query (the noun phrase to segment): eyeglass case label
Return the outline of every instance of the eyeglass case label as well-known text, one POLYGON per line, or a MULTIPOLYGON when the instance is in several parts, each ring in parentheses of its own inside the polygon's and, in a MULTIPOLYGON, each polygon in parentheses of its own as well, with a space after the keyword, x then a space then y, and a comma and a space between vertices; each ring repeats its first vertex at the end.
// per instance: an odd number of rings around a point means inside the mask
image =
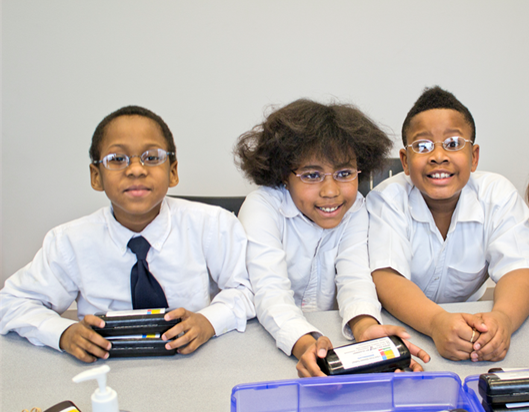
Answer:
POLYGON ((147 315, 165 314, 166 309, 165 308, 161 308, 159 309, 143 309, 124 311, 110 311, 105 314, 108 317, 117 317, 122 316, 120 317, 131 316, 140 316, 142 315, 149 316, 147 315))
POLYGON ((352 344, 336 348, 329 350, 325 359, 317 358, 318 364, 323 372, 329 375, 349 374, 358 373, 391 372, 397 369, 405 369, 410 367, 411 355, 403 340, 396 336, 390 336, 352 344))
POLYGON ((394 343, 388 338, 383 338, 378 340, 363 342, 352 345, 336 348, 335 352, 345 369, 353 368, 385 360, 399 357, 400 353, 394 343))

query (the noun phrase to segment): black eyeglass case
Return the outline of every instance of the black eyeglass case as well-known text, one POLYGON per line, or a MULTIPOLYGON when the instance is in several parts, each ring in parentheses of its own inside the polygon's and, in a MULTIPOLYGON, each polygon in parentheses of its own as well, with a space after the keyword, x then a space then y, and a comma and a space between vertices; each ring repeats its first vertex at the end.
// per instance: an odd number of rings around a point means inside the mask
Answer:
POLYGON ((105 328, 92 327, 95 331, 104 337, 126 336, 133 335, 141 335, 162 334, 180 322, 180 318, 169 321, 164 320, 164 315, 171 309, 150 309, 146 310, 137 310, 113 312, 108 312, 105 314, 95 314, 100 318, 105 321, 105 328))
POLYGON ((481 405, 486 412, 529 412, 529 406, 527 402, 511 403, 499 403, 489 404, 484 399, 481 405))
POLYGON ((393 372, 397 369, 405 370, 410 367, 411 355, 403 340, 396 336, 390 336, 351 344, 329 350, 325 358, 317 358, 317 362, 323 372, 328 375, 334 375, 364 373, 393 372))
POLYGON ((521 371, 490 373, 480 375, 479 380, 479 391, 484 401, 492 405, 506 403, 529 402, 529 370, 521 370, 521 371))
POLYGON ((109 352, 109 358, 134 357, 157 356, 171 356, 176 353, 176 349, 166 349, 165 346, 169 341, 164 341, 157 335, 148 335, 146 336, 139 336, 119 338, 111 338, 110 341, 112 346, 109 352))

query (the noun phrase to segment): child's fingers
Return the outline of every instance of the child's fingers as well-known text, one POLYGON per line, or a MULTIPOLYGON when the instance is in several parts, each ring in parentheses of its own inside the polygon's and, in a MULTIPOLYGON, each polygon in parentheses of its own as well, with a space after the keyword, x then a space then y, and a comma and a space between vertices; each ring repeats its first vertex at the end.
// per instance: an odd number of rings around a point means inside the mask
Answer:
POLYGON ((78 346, 76 346, 71 349, 73 350, 68 350, 68 354, 69 353, 78 359, 86 363, 92 363, 96 361, 97 359, 96 357, 91 355, 84 350, 78 346))
POLYGON ((161 338, 164 340, 169 340, 174 338, 184 332, 184 329, 186 325, 185 322, 180 322, 162 334, 161 338))
POLYGON ((328 348, 332 348, 329 338, 320 337, 317 342, 309 346, 305 352, 300 358, 295 368, 298 370, 298 376, 302 378, 307 377, 322 376, 320 377, 326 376, 321 370, 316 360, 319 355, 319 350, 325 349, 326 352, 328 348), (318 342, 321 338, 321 345, 318 351, 318 342))
POLYGON ((205 342, 200 339, 198 335, 193 338, 193 335, 189 337, 189 343, 184 346, 179 348, 178 351, 179 354, 187 355, 193 352, 205 342))
POLYGON ((505 357, 507 352, 510 345, 510 337, 506 334, 499 332, 494 335, 487 343, 480 347, 477 345, 475 346, 480 348, 471 353, 471 360, 476 361, 497 361, 501 360, 505 357))
POLYGON ((320 358, 324 358, 327 354, 328 350, 333 348, 331 341, 325 336, 320 336, 316 342, 316 353, 315 351, 316 356, 320 358))
POLYGON ((480 313, 476 314, 461 313, 461 316, 471 329, 475 329, 476 331, 480 333, 484 333, 488 331, 488 328, 483 318, 480 313))
POLYGON ((78 347, 79 347, 86 352, 98 358, 107 359, 109 355, 107 351, 97 344, 96 344, 90 340, 81 337, 81 339, 78 343, 78 347))
MULTIPOLYGON (((420 359, 425 363, 429 362, 430 360, 430 356, 426 351, 410 342, 406 340, 404 340, 404 342, 408 348, 411 354, 412 355, 419 358, 420 359)), ((414 362, 413 359, 412 362, 414 362)))
POLYGON ((406 331, 404 327, 393 325, 381 325, 385 333, 385 336, 389 336, 394 335, 398 336, 403 339, 408 339, 411 337, 406 331))
POLYGON ((198 331, 194 327, 194 322, 192 322, 192 317, 186 320, 179 323, 169 330, 162 335, 162 339, 167 340, 177 337, 176 339, 168 341, 165 347, 168 349, 177 349, 189 344, 193 340, 197 337, 198 331))
POLYGON ((189 316, 189 314, 187 310, 183 308, 178 308, 176 309, 171 311, 166 314, 165 313, 164 319, 167 321, 175 319, 181 319, 183 320, 189 316))
POLYGON ((424 371, 424 370, 421 365, 417 362, 413 360, 411 360, 410 364, 410 368, 412 372, 420 372, 424 371))
POLYGON ((87 327, 82 323, 77 323, 72 325, 63 332, 60 339, 60 347, 77 358, 85 362, 91 362, 95 361, 96 357, 107 359, 108 357, 108 351, 111 346, 109 342, 91 329, 87 327))
POLYGON ((83 318, 82 323, 89 326, 95 326, 101 328, 105 327, 105 322, 100 318, 96 316, 92 315, 87 315, 83 318))

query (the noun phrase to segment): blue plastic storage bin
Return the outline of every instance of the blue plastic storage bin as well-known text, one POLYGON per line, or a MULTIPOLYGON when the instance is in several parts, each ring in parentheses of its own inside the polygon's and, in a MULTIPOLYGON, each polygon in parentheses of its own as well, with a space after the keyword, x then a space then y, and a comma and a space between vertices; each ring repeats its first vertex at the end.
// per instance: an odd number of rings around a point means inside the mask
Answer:
POLYGON ((475 394, 462 386, 460 378, 455 374, 448 372, 424 372, 420 373, 389 373, 345 375, 321 378, 312 378, 254 383, 237 385, 232 389, 231 412, 317 412, 325 411, 336 412, 340 411, 355 412, 382 411, 428 411, 437 412, 450 409, 463 408, 470 412, 483 412, 475 394))

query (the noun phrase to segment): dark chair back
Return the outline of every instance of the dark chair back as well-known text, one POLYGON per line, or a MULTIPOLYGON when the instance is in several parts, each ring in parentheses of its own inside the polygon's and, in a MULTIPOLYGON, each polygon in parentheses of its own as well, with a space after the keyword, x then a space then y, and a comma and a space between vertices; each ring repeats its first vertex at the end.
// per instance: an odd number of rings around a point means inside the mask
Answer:
POLYGON ((201 202, 206 204, 219 206, 237 215, 238 215, 241 206, 245 199, 245 196, 227 197, 203 196, 191 196, 171 195, 167 195, 170 197, 179 198, 191 201, 201 202))
POLYGON ((386 179, 394 175, 403 171, 402 165, 400 159, 401 158, 391 158, 386 160, 387 161, 384 169, 380 172, 376 173, 372 173, 368 178, 361 181, 358 189, 365 197, 371 189, 375 187, 381 182, 386 179))

